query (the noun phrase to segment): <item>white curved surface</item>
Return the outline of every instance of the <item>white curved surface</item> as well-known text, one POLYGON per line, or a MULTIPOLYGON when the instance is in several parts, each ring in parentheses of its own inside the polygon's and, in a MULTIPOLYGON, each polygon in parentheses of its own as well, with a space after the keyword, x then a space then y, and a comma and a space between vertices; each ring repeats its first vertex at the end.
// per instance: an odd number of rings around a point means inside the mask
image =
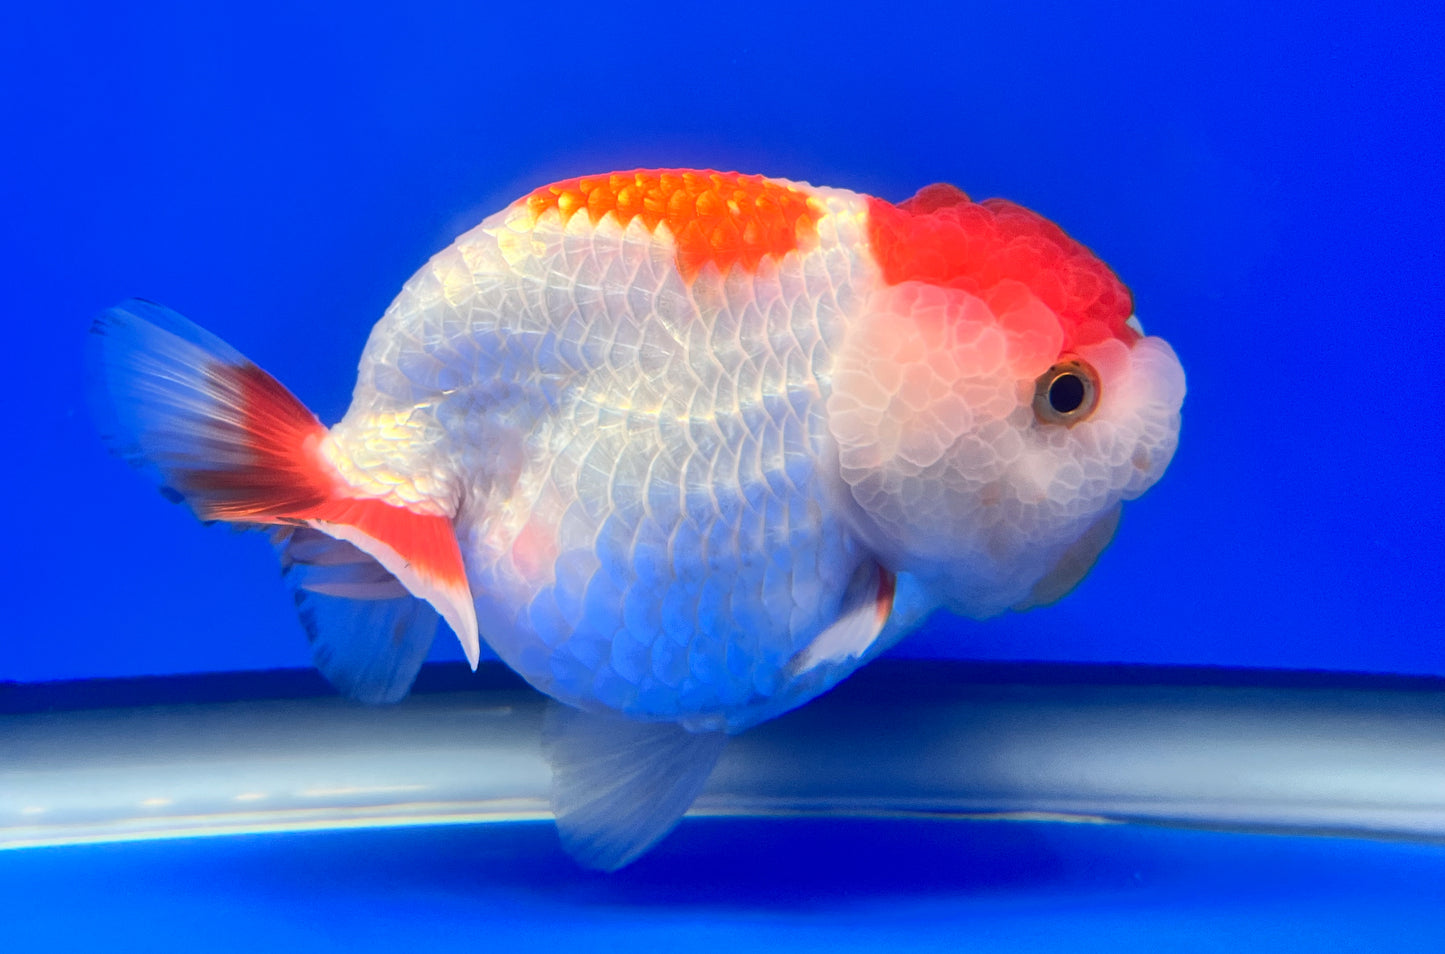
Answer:
MULTIPOLYGON (((1410 838, 1445 838, 1445 691, 1430 687, 1405 689, 1067 683, 953 683, 935 672, 913 688, 908 679, 922 667, 886 663, 812 705, 742 736, 727 751, 693 814, 977 814, 1293 830, 1410 838)), ((391 708, 363 708, 332 698, 88 710, 0 716, 0 848, 320 828, 375 827, 546 819, 549 771, 538 746, 543 700, 526 689, 419 695, 391 708)))

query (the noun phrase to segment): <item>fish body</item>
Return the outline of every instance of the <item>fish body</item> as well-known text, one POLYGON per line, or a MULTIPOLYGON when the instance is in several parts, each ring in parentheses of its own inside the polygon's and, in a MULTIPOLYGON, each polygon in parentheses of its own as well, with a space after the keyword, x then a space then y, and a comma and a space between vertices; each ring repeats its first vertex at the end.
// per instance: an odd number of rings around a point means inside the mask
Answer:
POLYGON ((178 316, 144 303, 114 309, 98 323, 98 401, 112 441, 208 518, 277 527, 282 559, 323 670, 350 695, 381 702, 406 693, 441 614, 476 663, 480 640, 537 689, 596 720, 561 714, 553 743, 560 815, 574 818, 573 853, 600 868, 625 863, 661 836, 692 799, 673 794, 649 825, 617 834, 616 805, 588 802, 602 767, 577 767, 611 744, 642 752, 639 791, 702 785, 722 738, 806 702, 891 645, 934 608, 981 617, 1058 598, 1082 577, 1112 535, 1120 505, 1159 479, 1176 445, 1184 376, 1168 344, 1140 332, 1128 291, 1094 255, 1038 215, 998 199, 976 204, 951 186, 931 186, 901 205, 838 189, 718 172, 640 171, 568 180, 536 190, 469 230, 413 276, 369 336, 349 412, 329 430, 247 359, 178 316))

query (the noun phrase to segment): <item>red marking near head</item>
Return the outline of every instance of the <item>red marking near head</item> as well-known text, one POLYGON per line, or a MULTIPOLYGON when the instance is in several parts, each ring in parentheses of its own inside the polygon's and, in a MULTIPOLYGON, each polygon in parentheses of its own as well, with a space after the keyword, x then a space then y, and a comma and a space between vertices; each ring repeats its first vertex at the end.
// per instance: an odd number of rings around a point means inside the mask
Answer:
POLYGON ((1003 199, 990 199, 977 204, 953 185, 934 184, 896 206, 881 199, 869 198, 869 236, 872 249, 888 284, 915 281, 961 289, 984 299, 1001 281, 1014 280, 1023 283, 1062 320, 1065 351, 1112 336, 1129 344, 1140 336, 1125 324, 1133 310, 1130 292, 1105 264, 1048 219, 1003 199))
POLYGON ((594 224, 610 213, 623 227, 639 216, 650 231, 664 222, 676 240, 678 270, 690 281, 706 263, 713 263, 724 273, 735 264, 752 273, 764 257, 780 258, 792 250, 809 247, 816 239, 816 222, 822 211, 813 199, 804 193, 754 175, 685 170, 642 170, 566 180, 537 190, 523 200, 535 217, 555 207, 566 221, 583 209, 594 224))

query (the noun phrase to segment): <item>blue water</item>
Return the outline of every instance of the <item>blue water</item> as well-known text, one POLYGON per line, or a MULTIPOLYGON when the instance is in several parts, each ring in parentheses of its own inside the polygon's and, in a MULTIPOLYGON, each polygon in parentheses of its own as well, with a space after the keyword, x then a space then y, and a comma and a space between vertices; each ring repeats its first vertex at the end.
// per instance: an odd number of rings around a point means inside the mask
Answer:
POLYGON ((248 837, 11 853, 0 857, 0 888, 9 908, 4 934, 15 951, 395 951, 558 950, 634 952, 658 945, 686 950, 1041 952, 1436 952, 1445 947, 1445 922, 1440 915, 1445 853, 1427 846, 1060 824, 809 820, 689 821, 658 851, 613 877, 581 872, 558 854, 548 825, 525 825, 248 837))
MULTIPOLYGON (((175 3, 11 5, 0 16, 0 156, 8 330, 10 540, 11 633, 0 645, 0 678, 38 679, 303 666, 308 653, 264 542, 198 527, 99 448, 82 403, 79 354, 91 315, 131 294, 162 301, 232 341, 330 421, 344 412, 364 336, 409 274, 464 228, 537 184, 588 171, 662 165, 734 168, 857 189, 897 200, 936 179, 1034 206, 1092 246, 1131 284, 1144 326, 1174 343, 1190 377, 1181 450, 1163 482, 1126 512, 1118 539, 1085 586, 1056 608, 975 625, 941 620, 900 651, 988 658, 1226 664, 1445 673, 1438 567, 1445 563, 1445 497, 1441 493, 1445 269, 1443 6, 1417 3, 1033 3, 636 5, 175 3)), ((436 658, 459 658, 439 639, 436 658)))

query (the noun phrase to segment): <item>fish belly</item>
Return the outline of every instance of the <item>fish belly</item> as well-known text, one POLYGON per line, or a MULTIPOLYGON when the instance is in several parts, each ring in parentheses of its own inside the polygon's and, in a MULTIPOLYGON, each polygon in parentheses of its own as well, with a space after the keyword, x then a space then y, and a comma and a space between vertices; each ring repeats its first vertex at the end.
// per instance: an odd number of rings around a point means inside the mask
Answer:
POLYGON ((666 227, 530 211, 519 203, 464 235, 416 274, 371 335, 350 413, 332 432, 340 467, 384 494, 423 487, 453 509, 483 637, 503 660, 536 687, 569 704, 702 728, 739 728, 810 698, 846 673, 797 673, 788 664, 833 618, 864 553, 835 505, 832 450, 823 416, 832 348, 875 277, 861 240, 863 205, 852 193, 814 190, 825 209, 815 246, 723 273, 711 265, 685 278, 666 227))

